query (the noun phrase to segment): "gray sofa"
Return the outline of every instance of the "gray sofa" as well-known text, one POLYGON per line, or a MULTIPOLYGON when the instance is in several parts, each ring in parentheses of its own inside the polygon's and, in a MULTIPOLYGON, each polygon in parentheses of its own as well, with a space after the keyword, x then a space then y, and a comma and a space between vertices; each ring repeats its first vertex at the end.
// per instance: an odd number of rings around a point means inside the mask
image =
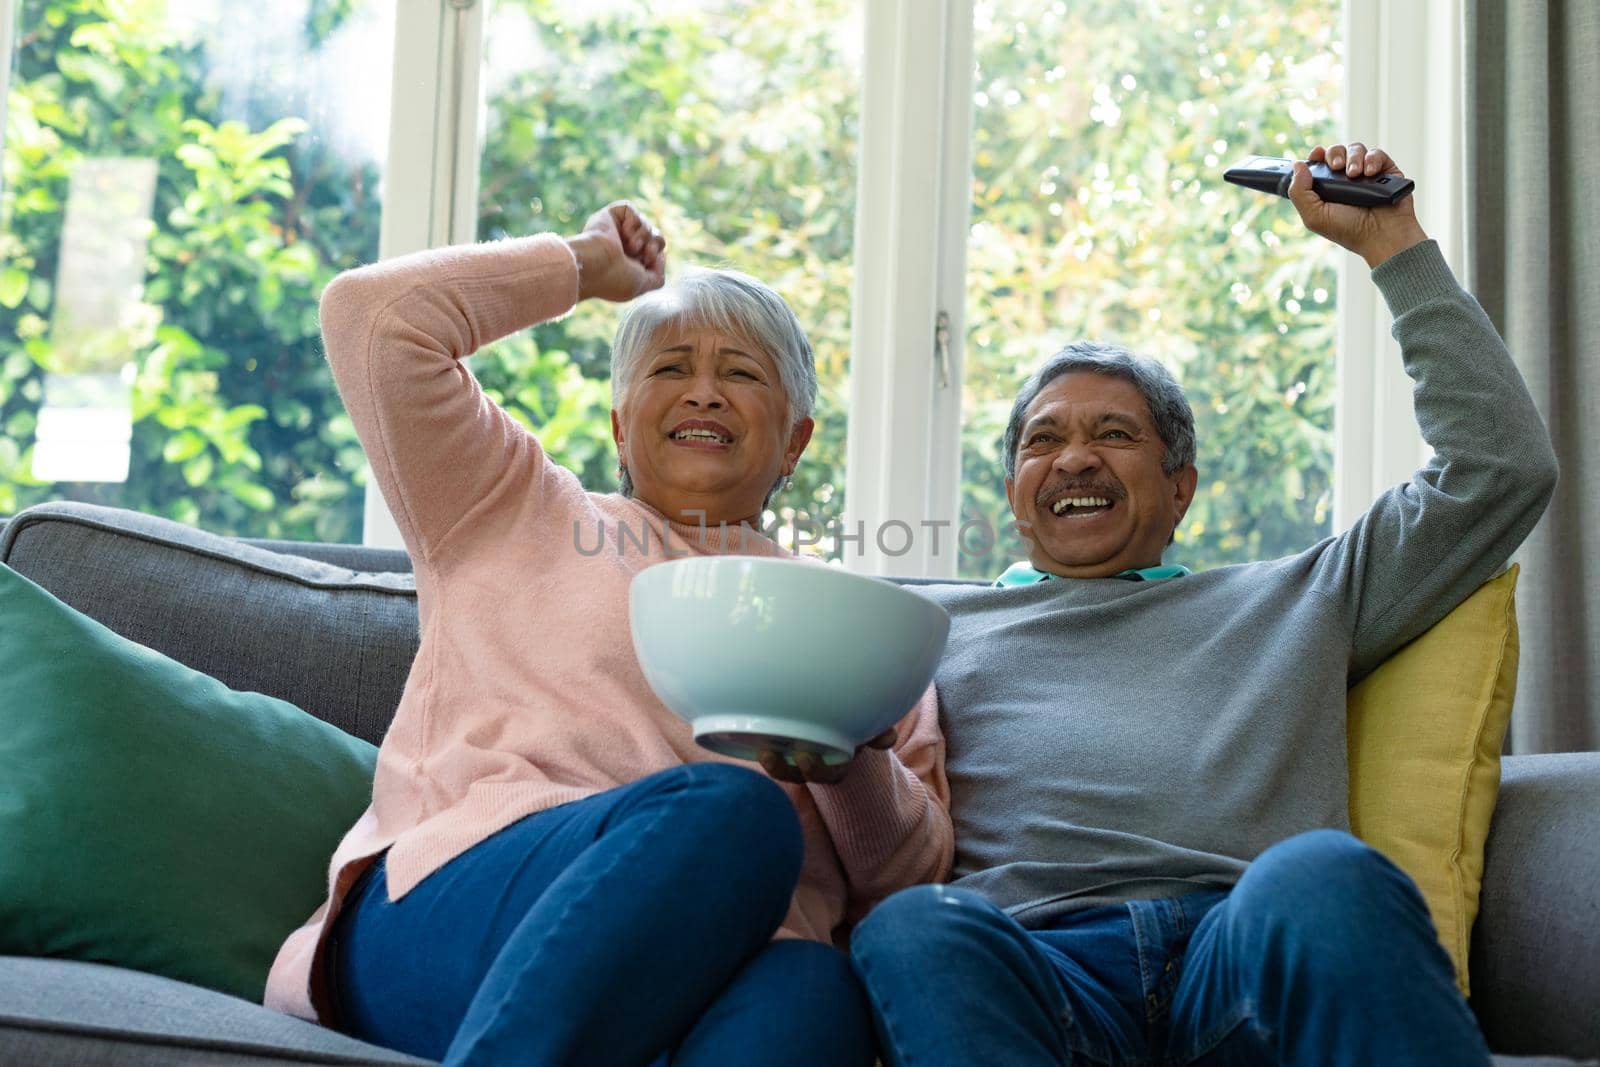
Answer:
MULTIPOLYGON (((418 643, 414 585, 404 552, 347 546, 234 540, 134 512, 66 502, 30 507, 0 527, 0 560, 115 631, 220 679, 235 689, 273 694, 376 744, 382 738, 418 643)), ((1531 1065, 1600 1058, 1600 753, 1508 757, 1488 850, 1481 911, 1472 948, 1473 1005, 1499 1063, 1531 1065)), ((419 1064, 423 1063, 220 993, 150 975, 93 963, 0 955, 0 1063, 38 1065, 419 1064)))

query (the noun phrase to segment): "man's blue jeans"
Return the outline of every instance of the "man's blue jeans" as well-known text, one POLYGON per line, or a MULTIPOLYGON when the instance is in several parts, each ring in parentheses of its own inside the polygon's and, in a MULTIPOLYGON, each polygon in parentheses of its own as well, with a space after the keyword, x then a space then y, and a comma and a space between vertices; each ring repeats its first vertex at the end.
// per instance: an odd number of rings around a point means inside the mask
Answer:
POLYGON ((1015 1067, 1030 1065, 1438 1065, 1483 1067, 1490 1057, 1473 1016, 1455 985, 1452 964, 1439 942, 1424 900, 1410 878, 1377 852, 1344 832, 1316 831, 1285 840, 1258 856, 1232 890, 1204 891, 1070 913, 1045 929, 1027 930, 985 899, 955 887, 922 886, 902 891, 881 904, 856 930, 851 949, 872 1001, 886 1061, 894 1067, 995 1063, 1015 1067))
POLYGON ((685 1065, 872 1065, 877 1051, 868 1005, 847 956, 830 946, 799 940, 770 941, 786 914, 801 866, 802 838, 792 802, 771 780, 744 768, 708 763, 681 767, 519 820, 434 871, 399 902, 389 902, 382 858, 359 881, 334 926, 328 956, 340 1030, 374 1043, 455 1065, 642 1065, 670 1062, 685 1065))

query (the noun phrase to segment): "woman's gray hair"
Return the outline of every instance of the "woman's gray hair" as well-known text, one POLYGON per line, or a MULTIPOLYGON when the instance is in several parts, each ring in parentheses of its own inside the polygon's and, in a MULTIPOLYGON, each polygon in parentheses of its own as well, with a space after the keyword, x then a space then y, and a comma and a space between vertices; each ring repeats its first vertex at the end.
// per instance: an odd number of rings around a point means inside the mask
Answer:
POLYGON ((1003 448, 1006 477, 1015 476, 1017 453, 1026 412, 1039 393, 1054 380, 1073 371, 1086 371, 1127 380, 1141 392, 1165 449, 1162 469, 1168 476, 1195 462, 1196 446, 1193 412, 1180 384, 1162 363, 1117 345, 1090 341, 1070 343, 1055 354, 1025 383, 1014 404, 1005 433, 1003 448))
MULTIPOLYGON (((707 327, 744 339, 772 357, 788 401, 790 430, 801 420, 812 416, 818 387, 812 346, 794 313, 779 294, 750 275, 727 269, 690 268, 668 285, 637 298, 626 311, 613 342, 611 361, 613 408, 622 411, 651 339, 665 326, 707 327)), ((620 491, 623 496, 633 496, 631 476, 622 467, 620 491)), ((764 509, 782 484, 782 479, 767 493, 764 509)))

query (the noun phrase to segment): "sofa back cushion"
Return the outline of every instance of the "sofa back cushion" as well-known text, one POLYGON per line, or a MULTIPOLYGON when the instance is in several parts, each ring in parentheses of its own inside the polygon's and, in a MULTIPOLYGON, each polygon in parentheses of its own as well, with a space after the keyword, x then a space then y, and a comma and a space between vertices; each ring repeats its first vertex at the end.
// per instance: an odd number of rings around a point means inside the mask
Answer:
POLYGON ((239 690, 264 693, 300 707, 360 738, 379 744, 395 711, 419 643, 414 581, 404 552, 337 546, 347 564, 375 564, 370 571, 281 553, 138 512, 73 502, 51 502, 19 511, 0 534, 0 560, 71 606, 124 636, 239 690))

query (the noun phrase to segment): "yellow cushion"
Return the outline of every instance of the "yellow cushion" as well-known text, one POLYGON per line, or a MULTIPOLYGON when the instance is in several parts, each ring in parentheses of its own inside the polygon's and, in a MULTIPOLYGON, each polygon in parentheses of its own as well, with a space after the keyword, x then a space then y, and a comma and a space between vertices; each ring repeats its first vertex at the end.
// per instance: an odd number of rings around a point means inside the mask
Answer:
POLYGON ((1413 878, 1426 899, 1441 941, 1454 962, 1458 985, 1465 996, 1470 992, 1467 970, 1471 931, 1478 909, 1484 847, 1499 788, 1501 752, 1515 692, 1519 645, 1513 597, 1519 568, 1515 566, 1482 586, 1432 628, 1393 655, 1348 694, 1348 728, 1351 818, 1353 834, 1383 853, 1413 878))

